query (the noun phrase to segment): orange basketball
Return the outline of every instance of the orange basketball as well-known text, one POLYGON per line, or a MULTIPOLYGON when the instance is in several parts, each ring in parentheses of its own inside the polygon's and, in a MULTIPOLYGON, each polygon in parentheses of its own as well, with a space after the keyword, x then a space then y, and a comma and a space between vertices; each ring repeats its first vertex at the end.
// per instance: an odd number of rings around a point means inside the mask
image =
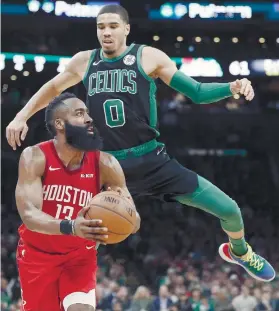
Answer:
POLYGON ((89 203, 90 208, 87 213, 85 217, 87 219, 101 219, 104 226, 108 228, 108 235, 107 244, 113 244, 118 243, 124 240, 134 231, 136 223, 136 210, 133 204, 129 199, 125 198, 114 191, 105 191, 100 193, 93 197, 89 203))

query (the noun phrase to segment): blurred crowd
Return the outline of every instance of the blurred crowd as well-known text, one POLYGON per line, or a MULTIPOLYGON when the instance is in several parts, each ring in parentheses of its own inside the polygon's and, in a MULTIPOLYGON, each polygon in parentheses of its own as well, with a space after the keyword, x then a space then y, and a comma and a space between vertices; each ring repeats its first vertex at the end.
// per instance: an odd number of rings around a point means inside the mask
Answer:
MULTIPOLYGON (((279 311, 279 274, 273 282, 267 284, 258 282, 250 277, 238 266, 227 264, 218 256, 218 246, 227 239, 220 227, 218 219, 197 209, 174 203, 164 203, 149 199, 143 198, 136 204, 142 218, 142 226, 139 232, 120 244, 100 247, 98 257, 97 310, 102 311, 234 311, 279 311)), ((279 232, 278 228, 279 218, 279 170, 278 121, 278 116, 246 114, 213 114, 209 115, 207 108, 189 109, 187 102, 182 106, 185 99, 176 94, 172 100, 165 101, 160 108, 161 138, 167 144, 169 153, 174 156, 184 165, 210 180, 236 200, 241 208, 245 223, 247 240, 259 254, 269 259, 279 272, 279 254, 278 250, 279 232), (228 154, 222 154, 219 150, 230 150, 228 154)), ((17 231, 20 221, 16 208, 14 197, 18 160, 22 147, 16 152, 11 152, 4 137, 6 125, 21 107, 21 101, 16 105, 9 105, 11 98, 6 98, 2 106, 2 191, 1 212, 2 216, 1 257, 1 311, 18 311, 21 303, 21 293, 15 261, 17 240, 17 231)), ((48 138, 43 121, 44 113, 42 112, 32 119, 25 146, 33 144, 48 138)), ((218 108, 223 109, 224 105, 218 108)))
MULTIPOLYGON (((98 305, 97 309, 102 310, 112 310, 119 311, 123 310, 138 311, 148 310, 153 311, 167 310, 174 311, 204 311, 263 310, 279 310, 279 284, 265 285, 258 283, 252 279, 244 278, 242 271, 234 271, 228 266, 222 264, 217 260, 213 263, 203 260, 199 260, 190 256, 185 259, 178 259, 172 262, 167 270, 161 276, 157 275, 158 283, 158 289, 153 291, 146 286, 140 285, 135 290, 131 290, 132 287, 127 278, 126 286, 121 285, 113 280, 110 280, 102 275, 97 287, 97 293, 98 305)), ((113 264, 116 266, 110 269, 117 269, 117 264, 113 264)), ((118 266, 120 271, 122 266, 118 266)), ((123 279, 123 275, 119 278, 123 279)))
MULTIPOLYGON (((149 284, 141 285, 140 276, 135 275, 140 271, 129 269, 129 263, 122 259, 114 259, 109 255, 99 255, 98 283, 96 289, 97 307, 98 311, 199 311, 279 311, 279 279, 268 284, 257 281, 246 275, 241 268, 225 264, 216 256, 215 260, 209 260, 198 252, 192 252, 185 256, 178 256, 174 259, 169 258, 161 262, 160 258, 150 258, 146 256, 144 264, 153 270, 155 288, 149 284)), ((21 303, 20 296, 20 287, 16 276, 8 281, 2 271, 1 280, 1 311, 19 311, 21 303)))

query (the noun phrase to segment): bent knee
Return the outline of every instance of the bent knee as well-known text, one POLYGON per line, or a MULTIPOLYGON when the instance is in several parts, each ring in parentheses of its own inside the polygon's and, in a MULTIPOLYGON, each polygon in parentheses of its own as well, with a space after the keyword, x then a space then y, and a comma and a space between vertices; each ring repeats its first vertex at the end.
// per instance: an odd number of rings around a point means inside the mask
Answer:
POLYGON ((68 307, 66 311, 95 311, 95 308, 93 306, 85 304, 77 303, 78 304, 74 304, 68 307))
POLYGON ((237 203, 233 199, 229 198, 226 203, 225 209, 223 209, 223 212, 222 219, 227 220, 235 219, 237 218, 238 220, 240 216, 241 218, 241 211, 237 203))

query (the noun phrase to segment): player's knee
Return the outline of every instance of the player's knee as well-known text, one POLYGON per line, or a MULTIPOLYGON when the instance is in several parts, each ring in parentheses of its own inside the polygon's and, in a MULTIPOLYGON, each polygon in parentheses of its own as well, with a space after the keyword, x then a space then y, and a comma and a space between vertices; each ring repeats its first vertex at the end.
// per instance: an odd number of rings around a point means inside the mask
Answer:
POLYGON ((65 311, 95 311, 95 308, 93 306, 89 305, 88 305, 77 303, 78 304, 74 304, 68 307, 69 308, 65 311))
POLYGON ((238 220, 238 219, 242 218, 240 209, 237 203, 233 199, 229 198, 226 203, 226 207, 222 216, 222 219, 228 221, 234 220, 238 220))

